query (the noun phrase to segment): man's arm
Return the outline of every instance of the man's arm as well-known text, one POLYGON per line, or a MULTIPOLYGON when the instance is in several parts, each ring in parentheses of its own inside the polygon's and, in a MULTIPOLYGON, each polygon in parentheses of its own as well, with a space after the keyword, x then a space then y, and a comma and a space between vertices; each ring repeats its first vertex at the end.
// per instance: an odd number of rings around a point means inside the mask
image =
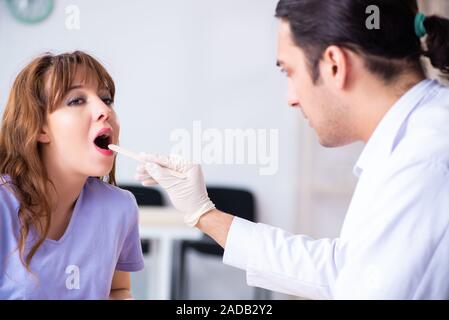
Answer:
POLYGON ((227 238, 234 216, 228 214, 216 209, 214 209, 201 216, 196 226, 200 230, 208 235, 213 239, 221 246, 225 248, 227 238))
POLYGON ((223 259, 224 263, 246 271, 248 284, 286 293, 293 294, 314 298, 331 298, 330 284, 334 282, 336 275, 336 268, 334 259, 337 241, 324 240, 316 241, 304 236, 295 236, 282 230, 265 225, 248 221, 217 210, 208 197, 207 190, 201 168, 198 164, 186 164, 176 165, 175 159, 152 156, 147 159, 148 163, 137 168, 137 178, 145 185, 152 185, 156 183, 166 190, 175 208, 184 213, 184 220, 188 225, 195 226, 210 236, 220 245, 225 248, 223 259), (169 169, 176 170, 186 176, 182 178, 172 175, 169 169))
POLYGON ((328 239, 316 240, 307 237, 290 234, 280 229, 261 224, 257 224, 233 216, 216 209, 208 212, 201 217, 196 227, 211 237, 226 250, 222 261, 226 264, 247 271, 247 284, 290 294, 313 298, 331 298, 331 292, 329 283, 333 282, 336 276, 336 267, 333 259, 337 241, 328 239))

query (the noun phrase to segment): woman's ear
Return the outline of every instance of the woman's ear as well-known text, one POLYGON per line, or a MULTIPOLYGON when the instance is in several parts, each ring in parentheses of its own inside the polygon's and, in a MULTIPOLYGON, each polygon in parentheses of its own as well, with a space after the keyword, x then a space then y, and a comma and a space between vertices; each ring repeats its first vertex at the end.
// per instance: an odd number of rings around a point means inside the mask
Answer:
POLYGON ((50 135, 48 133, 48 129, 46 125, 44 125, 38 137, 38 142, 45 143, 49 143, 50 141, 50 135))

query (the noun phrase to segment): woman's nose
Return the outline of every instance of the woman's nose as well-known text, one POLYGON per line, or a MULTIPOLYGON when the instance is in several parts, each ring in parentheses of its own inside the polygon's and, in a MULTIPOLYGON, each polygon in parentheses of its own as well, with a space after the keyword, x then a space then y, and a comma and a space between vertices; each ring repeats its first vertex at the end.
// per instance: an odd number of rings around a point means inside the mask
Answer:
POLYGON ((100 99, 98 98, 95 104, 95 111, 94 116, 97 121, 105 121, 109 119, 111 115, 112 111, 110 106, 109 106, 100 99))

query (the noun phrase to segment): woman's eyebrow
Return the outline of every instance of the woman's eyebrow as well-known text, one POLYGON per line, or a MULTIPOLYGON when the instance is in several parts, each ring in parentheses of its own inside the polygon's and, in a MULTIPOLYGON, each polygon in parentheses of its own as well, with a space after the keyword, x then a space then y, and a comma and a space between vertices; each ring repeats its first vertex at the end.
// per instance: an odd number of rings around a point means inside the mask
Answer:
POLYGON ((81 85, 76 85, 69 87, 68 91, 70 91, 76 89, 82 88, 85 86, 81 85))
MULTIPOLYGON (((78 85, 71 85, 73 86, 69 87, 68 92, 69 92, 76 89, 80 89, 87 88, 84 85, 80 84, 78 85)), ((101 93, 106 92, 110 94, 110 90, 106 87, 101 87, 97 89, 97 93, 101 93)))
POLYGON ((97 92, 99 94, 107 93, 107 94, 111 95, 111 91, 106 87, 102 87, 98 89, 97 92))

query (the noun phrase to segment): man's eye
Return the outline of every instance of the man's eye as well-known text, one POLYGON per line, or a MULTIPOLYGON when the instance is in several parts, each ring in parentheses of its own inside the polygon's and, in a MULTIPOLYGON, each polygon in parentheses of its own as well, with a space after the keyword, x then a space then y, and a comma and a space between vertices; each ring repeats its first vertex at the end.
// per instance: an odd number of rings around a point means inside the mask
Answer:
POLYGON ((102 98, 102 100, 106 105, 111 106, 112 106, 114 102, 113 99, 112 99, 108 97, 106 98, 102 98))
POLYGON ((81 105, 85 103, 85 99, 83 98, 72 98, 74 99, 70 99, 67 105, 70 106, 77 106, 81 105))

